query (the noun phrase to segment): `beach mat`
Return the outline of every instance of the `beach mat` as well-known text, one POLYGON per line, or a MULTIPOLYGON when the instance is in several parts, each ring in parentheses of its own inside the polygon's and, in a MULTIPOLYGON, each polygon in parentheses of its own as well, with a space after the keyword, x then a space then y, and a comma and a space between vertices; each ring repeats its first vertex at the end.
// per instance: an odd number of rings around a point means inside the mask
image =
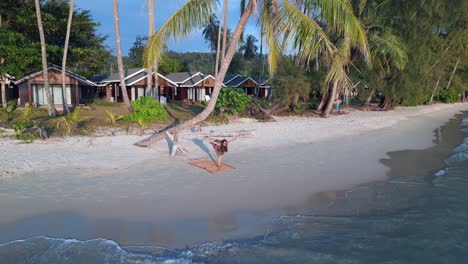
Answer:
POLYGON ((214 161, 210 160, 193 160, 189 162, 192 165, 208 171, 211 173, 215 174, 218 173, 223 173, 235 170, 235 168, 224 163, 221 163, 221 165, 218 169, 218 167, 214 161))

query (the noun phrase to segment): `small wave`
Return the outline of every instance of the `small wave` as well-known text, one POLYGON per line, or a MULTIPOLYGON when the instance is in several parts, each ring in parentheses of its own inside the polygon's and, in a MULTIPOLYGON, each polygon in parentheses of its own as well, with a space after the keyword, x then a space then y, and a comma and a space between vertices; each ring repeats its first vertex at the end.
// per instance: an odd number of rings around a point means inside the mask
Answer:
POLYGON ((4 244, 0 244, 0 263, 32 263, 36 264, 57 263, 87 263, 91 264, 95 263, 124 264, 157 264, 161 263, 188 264, 193 262, 186 256, 182 256, 175 258, 165 258, 151 255, 130 253, 124 250, 114 241, 105 239, 96 239, 85 241, 81 241, 74 239, 51 238, 43 237, 37 237, 29 239, 12 241, 4 244))
POLYGON ((468 127, 468 118, 464 118, 463 120, 462 118, 461 125, 461 126, 466 127, 468 127))
POLYGON ((439 177, 444 176, 447 172, 448 169, 443 169, 445 170, 441 170, 434 174, 435 176, 439 177))
POLYGON ((459 152, 454 154, 447 159, 446 162, 450 164, 453 163, 467 161, 468 159, 468 152, 459 152))
POLYGON ((465 139, 462 144, 457 147, 454 149, 456 153, 457 152, 468 152, 468 138, 465 138, 465 139))

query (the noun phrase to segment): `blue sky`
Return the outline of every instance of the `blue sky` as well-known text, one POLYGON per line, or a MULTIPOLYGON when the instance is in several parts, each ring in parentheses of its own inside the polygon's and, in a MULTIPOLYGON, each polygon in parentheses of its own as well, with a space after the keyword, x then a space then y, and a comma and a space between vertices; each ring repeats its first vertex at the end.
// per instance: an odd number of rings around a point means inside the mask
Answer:
MULTIPOLYGON (((119 0, 119 10, 121 33, 122 52, 126 55, 138 35, 146 36, 148 32, 147 0, 119 0)), ((97 31, 103 35, 107 35, 106 45, 115 52, 115 44, 113 18, 113 9, 112 0, 76 0, 76 7, 78 8, 90 10, 94 20, 102 24, 97 31)), ((202 29, 196 29, 188 39, 168 42, 168 49, 182 52, 189 51, 209 51, 208 45, 204 40, 202 36, 202 29)), ((155 0, 155 6, 156 28, 158 28, 170 15, 186 2, 185 0, 155 0)), ((229 28, 234 29, 238 21, 240 14, 240 0, 229 0, 229 28)), ((245 33, 257 35, 254 18, 247 26, 245 33)), ((217 16, 220 17, 220 11, 216 11, 217 16)), ((224 1, 220 0, 221 4, 224 1)))

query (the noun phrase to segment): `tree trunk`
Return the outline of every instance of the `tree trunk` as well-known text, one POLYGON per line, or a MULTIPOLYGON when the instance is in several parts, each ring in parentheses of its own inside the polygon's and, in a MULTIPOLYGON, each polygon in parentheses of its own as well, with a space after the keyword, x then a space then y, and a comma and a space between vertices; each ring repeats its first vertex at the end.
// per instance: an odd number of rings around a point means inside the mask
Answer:
POLYGON ((317 106, 317 111, 318 111, 322 112, 326 105, 326 103, 328 100, 329 93, 329 89, 327 89, 322 96, 321 102, 320 103, 318 107, 317 106))
MULTIPOLYGON (((155 61, 153 65, 147 69, 147 86, 145 95, 148 96, 155 96, 153 97, 159 99, 158 94, 158 82, 156 81, 153 89, 153 72, 155 72, 155 68, 157 68, 157 62, 155 61), (154 88, 154 93, 152 93, 152 92, 154 88)), ((154 34, 155 30, 155 21, 154 4, 154 0, 148 0, 148 24, 149 22, 148 41, 153 34, 154 34)), ((154 78, 157 78, 157 74, 156 77, 154 78)))
POLYGON ((437 89, 440 82, 440 80, 442 76, 442 74, 440 74, 438 79, 433 89, 433 91, 430 97, 428 104, 432 104, 433 103, 433 99, 435 95, 437 89))
MULTIPOLYGON (((67 114, 69 111, 66 93, 65 79, 66 67, 68 49, 69 45, 69 41, 71 29, 71 25, 73 16, 74 4, 75 0, 70 0, 69 15, 67 24, 67 28, 65 41, 63 57, 62 62, 62 94, 63 110, 63 114, 67 114)), ((75 88, 78 89, 78 87, 75 88)), ((79 100, 79 98, 76 99, 79 100)))
MULTIPOLYGON (((234 55, 241 35, 247 23, 253 12, 255 5, 255 1, 249 1, 249 3, 237 26, 225 57, 225 60, 222 62, 219 74, 216 78, 215 84, 212 95, 211 99, 208 104, 206 108, 199 114, 191 119, 170 129, 169 132, 173 134, 177 133, 177 132, 190 127, 199 122, 204 120, 211 114, 215 107, 217 99, 221 89, 223 80, 225 76, 234 55)), ((166 137, 165 131, 163 131, 154 134, 148 138, 136 143, 137 146, 146 147, 152 144, 157 142, 162 139, 166 137)))
POLYGON ((263 79, 264 68, 263 51, 263 31, 261 28, 260 45, 260 63, 261 67, 260 72, 259 81, 256 94, 257 97, 260 97, 260 89, 263 79))
POLYGON ((330 95, 328 99, 327 104, 323 112, 322 111, 322 116, 326 118, 330 116, 329 115, 331 111, 333 105, 333 101, 335 100, 337 94, 338 86, 339 81, 335 81, 332 87, 330 95))
POLYGON ((54 117, 56 116, 56 112, 54 104, 50 90, 49 83, 48 70, 47 59, 46 46, 44 32, 42 22, 39 0, 35 0, 36 13, 37 19, 40 38, 41 46, 42 63, 43 71, 44 87, 46 95, 46 97, 48 105, 48 113, 50 117, 54 117))
POLYGON ((446 88, 447 90, 449 89, 453 79, 453 75, 454 76, 460 62, 460 58, 458 58, 457 62, 453 70, 448 83, 446 88))
POLYGON ((224 59, 227 47, 227 41, 228 35, 227 37, 228 29, 228 0, 224 0, 223 11, 224 20, 223 27, 224 28, 223 35, 223 40, 221 57, 221 61, 225 60, 224 59))
POLYGON ((117 59, 119 76, 121 89, 123 100, 128 112, 132 112, 132 109, 128 95, 126 85, 124 78, 124 71, 123 64, 121 47, 120 32, 119 18, 118 5, 118 0, 113 0, 114 25, 115 29, 116 48, 117 50, 117 59))
MULTIPOLYGON (((215 77, 217 78, 219 70, 220 57, 221 47, 220 48, 221 42, 221 22, 219 25, 218 31, 217 46, 216 53, 215 70, 215 77)), ((224 11, 224 6, 223 9, 224 11)))
POLYGON ((375 94, 375 90, 376 92, 375 88, 372 88, 372 89, 369 95, 366 100, 364 105, 367 106, 369 106, 371 101, 375 94))
POLYGON ((7 107, 6 90, 6 75, 5 73, 1 73, 1 93, 2 105, 5 110, 7 107))

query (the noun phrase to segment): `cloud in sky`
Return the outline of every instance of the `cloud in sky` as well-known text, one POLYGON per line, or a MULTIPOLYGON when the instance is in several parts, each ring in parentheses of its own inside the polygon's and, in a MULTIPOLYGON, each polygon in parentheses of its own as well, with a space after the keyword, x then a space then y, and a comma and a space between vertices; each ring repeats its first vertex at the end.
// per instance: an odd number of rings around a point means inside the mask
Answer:
MULTIPOLYGON (((128 50, 132 47, 133 43, 138 35, 146 36, 148 33, 148 23, 147 0, 119 0, 119 10, 122 50, 123 54, 128 54, 128 50)), ((101 24, 98 29, 98 33, 109 36, 105 44, 115 52, 115 39, 113 19, 113 5, 111 0, 82 0, 77 2, 77 8, 90 10, 94 20, 101 24)), ((184 40, 172 41, 167 45, 170 50, 182 52, 191 51, 209 51, 208 45, 204 40, 202 36, 202 29, 195 29, 189 38, 184 40)), ((161 26, 166 19, 170 17, 176 10, 186 2, 185 0, 171 0, 167 1, 155 0, 155 6, 156 27, 161 26)), ((229 28, 234 29, 240 17, 240 0, 229 0, 229 28)), ((252 19, 245 30, 246 34, 250 34, 257 35, 256 22, 252 19)), ((221 17, 221 9, 216 12, 218 17, 221 17)))

